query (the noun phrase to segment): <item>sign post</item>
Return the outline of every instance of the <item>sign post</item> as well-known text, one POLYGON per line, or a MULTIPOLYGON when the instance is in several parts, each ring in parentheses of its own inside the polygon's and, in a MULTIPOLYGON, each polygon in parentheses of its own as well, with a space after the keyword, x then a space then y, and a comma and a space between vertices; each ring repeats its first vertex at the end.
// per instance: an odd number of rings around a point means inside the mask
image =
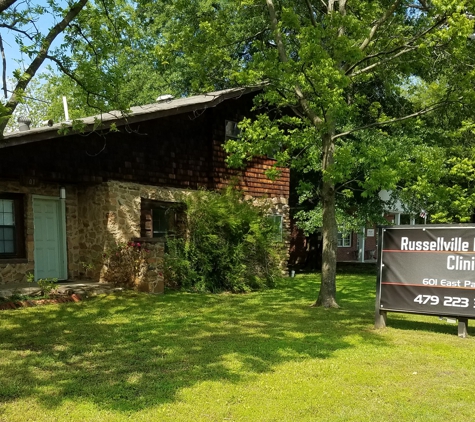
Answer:
POLYGON ((378 247, 378 274, 375 325, 376 329, 386 326, 386 315, 388 311, 455 317, 459 320, 459 337, 467 337, 468 318, 475 318, 475 225, 452 225, 396 226, 380 227, 378 247))

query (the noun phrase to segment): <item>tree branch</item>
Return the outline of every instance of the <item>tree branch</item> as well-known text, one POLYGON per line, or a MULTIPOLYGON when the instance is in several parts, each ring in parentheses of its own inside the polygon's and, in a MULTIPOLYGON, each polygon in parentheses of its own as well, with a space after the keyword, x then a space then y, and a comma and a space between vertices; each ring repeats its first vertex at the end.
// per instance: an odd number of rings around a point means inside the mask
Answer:
MULTIPOLYGON (((346 4, 347 0, 339 0, 339 12, 341 16, 346 16, 346 4)), ((339 37, 343 36, 345 32, 345 29, 342 25, 338 30, 338 35, 339 37)))
POLYGON ((280 60, 282 63, 286 63, 288 60, 287 56, 280 31, 278 28, 278 21, 273 2, 272 0, 266 0, 270 16, 271 26, 274 32, 275 38, 280 60))
POLYGON ((317 25, 313 12, 312 6, 310 2, 310 0, 306 0, 306 4, 308 9, 311 22, 314 27, 318 26, 317 25))
POLYGON ((347 75, 351 78, 355 77, 385 63, 389 62, 402 55, 417 48, 417 46, 405 46, 407 47, 400 51, 396 54, 390 57, 377 62, 358 71, 349 75, 347 75))
MULTIPOLYGON (((76 29, 81 37, 82 37, 88 46, 90 47, 94 54, 94 56, 96 60, 96 65, 98 65, 98 55, 94 46, 89 40, 80 27, 76 24, 69 25, 76 29)), ((52 60, 51 57, 47 57, 51 60, 52 60)))
POLYGON ((17 32, 27 37, 29 40, 33 40, 33 37, 27 32, 23 30, 21 30, 17 28, 13 25, 5 24, 0 24, 0 28, 5 28, 15 32, 17 32))
POLYGON ((2 70, 3 68, 2 74, 2 78, 4 95, 5 99, 6 99, 8 95, 7 90, 6 71, 6 60, 2 37, 0 34, 0 50, 2 58, 2 70))
MULTIPOLYGON (((371 55, 365 57, 356 63, 351 66, 345 73, 346 75, 351 77, 356 76, 362 73, 375 67, 373 65, 359 71, 353 74, 349 75, 349 71, 350 72, 362 63, 373 58, 383 55, 391 54, 401 49, 406 49, 405 53, 418 47, 413 45, 417 41, 422 38, 430 32, 441 25, 446 22, 446 16, 444 16, 437 21, 430 27, 424 31, 419 34, 415 36, 404 45, 397 46, 391 50, 386 52, 381 52, 371 55)), ((399 53, 394 56, 376 63, 378 65, 385 63, 402 54, 399 53)))
MULTIPOLYGON (((285 48, 280 31, 278 27, 278 21, 273 2, 273 0, 266 0, 269 12, 271 27, 275 35, 277 48, 278 50, 280 61, 283 63, 287 63, 288 59, 285 48)), ((312 122, 312 124, 316 126, 321 124, 323 122, 321 118, 311 109, 301 89, 298 85, 294 85, 294 90, 297 97, 299 103, 303 110, 305 114, 312 122)))
MULTIPOLYGON (((9 114, 13 113, 19 102, 19 96, 26 88, 28 84, 34 76, 48 54, 48 51, 56 37, 61 33, 62 33, 69 23, 75 19, 88 2, 88 0, 80 0, 72 6, 62 20, 51 29, 43 40, 39 51, 37 55, 23 74, 13 91, 13 93, 5 105, 6 109, 8 110, 9 114)), ((9 120, 5 119, 0 124, 0 133, 2 134, 9 120)))
POLYGON ((395 0, 394 2, 385 13, 374 25, 371 29, 369 34, 367 38, 362 43, 359 48, 362 51, 367 47, 373 38, 375 34, 379 28, 393 13, 397 7, 401 4, 401 0, 395 0))
POLYGON ((382 51, 377 53, 365 56, 364 58, 355 63, 350 67, 346 70, 345 75, 348 75, 354 69, 366 61, 382 56, 392 54, 406 47, 407 47, 407 43, 406 45, 400 45, 396 47, 391 50, 386 51, 382 51))
POLYGON ((337 134, 332 137, 332 140, 343 137, 355 132, 375 127, 379 127, 399 122, 423 115, 442 107, 448 103, 444 101, 445 102, 438 103, 432 106, 406 116, 401 117, 382 122, 377 122, 349 130, 349 131, 337 134))
MULTIPOLYGON (((61 71, 62 72, 71 79, 79 86, 89 95, 94 95, 105 99, 107 98, 105 95, 93 92, 92 92, 85 86, 83 82, 79 79, 65 67, 61 61, 58 58, 48 55, 47 54, 46 58, 54 62, 58 66, 61 71)), ((88 105, 90 105, 89 102, 88 105)))

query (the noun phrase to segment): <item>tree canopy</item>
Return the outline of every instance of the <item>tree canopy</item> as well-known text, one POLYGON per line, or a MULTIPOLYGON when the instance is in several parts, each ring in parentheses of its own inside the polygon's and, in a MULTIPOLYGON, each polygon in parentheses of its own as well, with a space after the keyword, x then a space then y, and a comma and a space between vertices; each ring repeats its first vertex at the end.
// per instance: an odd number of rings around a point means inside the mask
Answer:
POLYGON ((84 92, 76 97, 93 110, 116 106, 125 109, 131 105, 153 101, 152 94, 170 93, 182 95, 235 86, 259 84, 264 88, 254 103, 258 118, 241 121, 242 139, 227 142, 230 165, 240 165, 254 155, 271 153, 277 160, 275 165, 290 165, 300 173, 299 194, 303 200, 312 200, 316 208, 302 217, 309 229, 321 224, 323 237, 322 283, 316 305, 336 308, 336 258, 339 224, 350 211, 358 225, 375 218, 382 210, 376 194, 382 189, 393 191, 415 208, 424 206, 440 221, 464 221, 475 207, 473 129, 475 49, 473 21, 475 13, 473 0, 285 0, 137 0, 137 2, 116 2, 117 9, 109 9, 104 2, 89 3, 65 33, 68 51, 51 59, 76 83, 68 87, 65 78, 50 79, 51 85, 84 92))
POLYGON ((3 59, 3 93, 5 101, 0 108, 0 130, 2 134, 12 114, 25 94, 25 90, 45 60, 61 56, 67 46, 63 44, 52 51, 52 45, 81 12, 86 7, 88 0, 79 0, 75 2, 65 2, 61 4, 52 0, 47 2, 47 5, 31 1, 5 0, 0 3, 0 49, 3 59), (3 42, 5 32, 12 32, 19 51, 28 58, 26 66, 15 70, 13 75, 15 79, 13 88, 9 93, 7 89, 6 60, 3 42), (43 30, 40 24, 43 19, 51 19, 52 23, 48 29, 43 30))
MULTIPOLYGON (((300 188, 303 197, 318 196, 323 237, 322 285, 316 304, 330 307, 337 306, 335 276, 338 226, 336 216, 337 205, 354 197, 356 191, 361 198, 375 197, 380 189, 404 192, 407 198, 421 199, 425 194, 439 195, 434 183, 450 176, 450 172, 439 168, 442 157, 452 157, 444 133, 434 134, 442 128, 458 140, 460 158, 465 154, 456 130, 461 113, 471 122, 470 108, 473 103, 473 61, 474 55, 472 1, 409 1, 405 0, 379 1, 291 1, 267 0, 182 2, 178 1, 147 4, 166 14, 168 8, 173 15, 161 29, 164 40, 158 51, 169 60, 185 60, 195 83, 205 88, 220 81, 233 85, 260 83, 265 82, 264 90, 256 102, 256 110, 263 110, 258 118, 241 122, 242 139, 228 142, 227 149, 232 155, 229 162, 236 165, 256 154, 268 153, 278 147, 277 164, 289 164, 304 173, 316 172, 321 176, 316 184, 303 179, 300 188), (431 184, 430 193, 423 184, 431 184)), ((460 189, 444 190, 447 198, 459 195, 469 170, 450 168, 464 178, 460 189)), ((472 136, 470 123, 465 133, 470 149, 472 136)))

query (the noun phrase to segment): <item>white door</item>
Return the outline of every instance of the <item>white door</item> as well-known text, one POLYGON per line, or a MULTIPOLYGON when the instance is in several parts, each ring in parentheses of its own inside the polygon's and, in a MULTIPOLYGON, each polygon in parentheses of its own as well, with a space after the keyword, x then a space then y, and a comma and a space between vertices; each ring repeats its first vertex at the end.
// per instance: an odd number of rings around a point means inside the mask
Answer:
POLYGON ((33 201, 34 225, 34 246, 35 268, 35 279, 46 278, 55 278, 62 279, 66 278, 64 269, 65 259, 64 247, 65 242, 61 217, 62 216, 60 199, 56 198, 43 198, 35 197, 33 201))

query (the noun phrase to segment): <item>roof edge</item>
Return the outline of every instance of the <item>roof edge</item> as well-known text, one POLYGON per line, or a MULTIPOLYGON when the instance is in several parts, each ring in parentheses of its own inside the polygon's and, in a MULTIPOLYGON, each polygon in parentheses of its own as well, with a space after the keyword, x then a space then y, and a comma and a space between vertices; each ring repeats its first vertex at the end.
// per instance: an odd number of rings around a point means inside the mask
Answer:
POLYGON ((5 135, 2 141, 0 141, 0 149, 10 147, 83 133, 109 129, 112 125, 121 126, 174 115, 183 114, 191 111, 202 110, 214 107, 226 100, 231 99, 236 99, 244 95, 261 90, 264 86, 264 83, 259 85, 234 88, 187 97, 174 99, 163 103, 154 103, 141 106, 132 107, 129 113, 116 110, 99 115, 76 119, 77 122, 83 122, 85 126, 83 131, 71 131, 66 134, 58 132, 64 128, 72 128, 74 122, 61 122, 49 127, 45 127, 35 128, 28 131, 18 131, 5 135), (101 123, 97 128, 97 122, 101 123))

